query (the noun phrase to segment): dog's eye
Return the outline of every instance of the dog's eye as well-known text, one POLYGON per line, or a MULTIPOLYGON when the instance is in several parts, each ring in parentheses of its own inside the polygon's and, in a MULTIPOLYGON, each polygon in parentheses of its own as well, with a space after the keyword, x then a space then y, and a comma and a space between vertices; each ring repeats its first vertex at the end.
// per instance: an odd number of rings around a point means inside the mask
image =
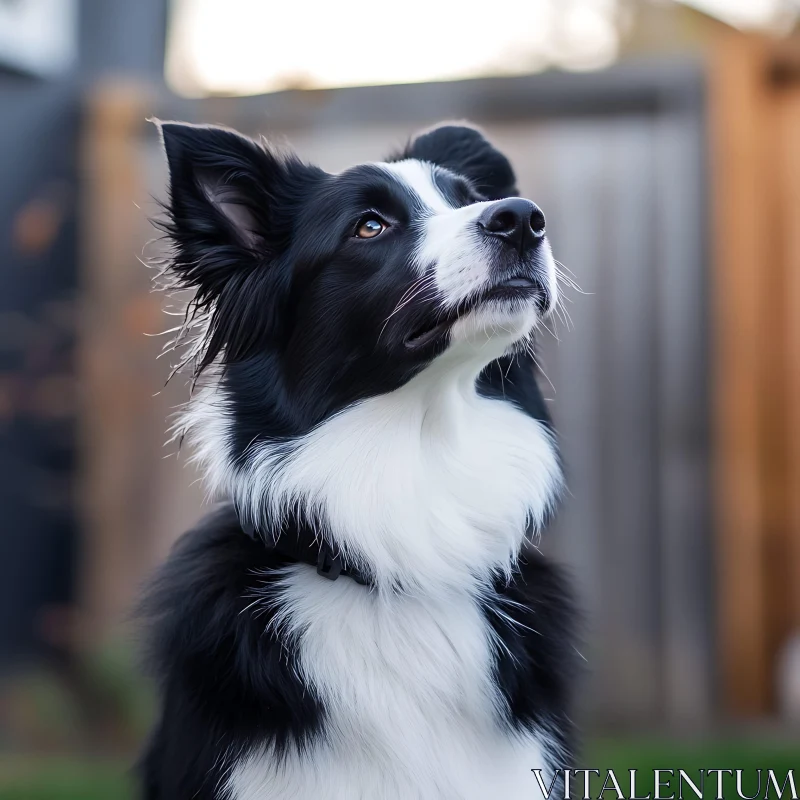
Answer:
POLYGON ((355 234, 356 238, 368 239, 373 238, 381 234, 388 226, 383 221, 376 217, 368 217, 359 222, 355 234))

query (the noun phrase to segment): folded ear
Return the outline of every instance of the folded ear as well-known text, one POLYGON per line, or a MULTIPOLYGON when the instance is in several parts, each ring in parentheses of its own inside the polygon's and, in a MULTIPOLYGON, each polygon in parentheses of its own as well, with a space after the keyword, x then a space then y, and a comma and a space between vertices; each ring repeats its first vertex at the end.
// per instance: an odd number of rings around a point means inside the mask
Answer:
POLYGON ((224 349, 227 358, 241 357, 252 344, 257 331, 272 327, 278 319, 282 297, 289 283, 289 274, 276 263, 286 245, 296 198, 306 185, 324 173, 299 161, 296 157, 273 152, 267 146, 225 128, 155 121, 161 134, 169 168, 169 199, 166 205, 167 219, 161 225, 173 247, 169 271, 178 287, 197 289, 189 311, 194 315, 206 313, 210 316, 200 370, 224 349))
POLYGON ((496 199, 517 195, 515 175, 508 159, 491 144, 479 129, 465 124, 443 124, 418 134, 394 160, 412 158, 427 161, 449 169, 470 179, 478 191, 489 199, 496 199))

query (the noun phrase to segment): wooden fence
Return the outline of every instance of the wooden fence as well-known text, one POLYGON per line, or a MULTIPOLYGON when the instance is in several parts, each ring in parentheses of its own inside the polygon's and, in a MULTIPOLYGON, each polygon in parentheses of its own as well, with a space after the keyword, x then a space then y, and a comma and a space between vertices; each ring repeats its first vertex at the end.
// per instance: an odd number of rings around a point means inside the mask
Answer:
POLYGON ((712 63, 710 87, 713 166, 714 246, 714 379, 716 538, 718 556, 719 660, 725 706, 733 712, 749 715, 762 714, 774 709, 777 659, 791 632, 800 630, 800 44, 796 39, 779 43, 738 35, 722 40, 712 63))
POLYGON ((160 342, 140 334, 162 330, 161 297, 149 293, 147 270, 135 260, 152 234, 145 218, 158 210, 151 196, 164 196, 165 166, 147 115, 219 123, 290 140, 303 156, 331 170, 384 155, 416 129, 443 118, 468 118, 483 125, 517 166, 522 191, 544 207, 556 255, 574 274, 587 295, 572 295, 575 328, 544 344, 544 367, 554 388, 544 387, 563 437, 571 494, 546 546, 571 566, 587 612, 588 716, 603 723, 702 722, 720 708, 756 713, 769 709, 770 661, 800 608, 789 565, 800 566, 797 543, 800 501, 789 488, 797 485, 800 381, 788 368, 800 338, 790 307, 800 309, 800 279, 786 268, 799 260, 800 240, 787 211, 800 190, 799 159, 790 137, 800 118, 795 90, 776 84, 775 60, 761 47, 744 43, 722 47, 712 69, 713 162, 707 162, 705 74, 701 65, 666 63, 622 66, 600 73, 282 94, 259 98, 186 101, 118 85, 99 90, 90 104, 84 156, 86 186, 83 359, 86 393, 83 433, 86 549, 84 605, 89 636, 108 629, 128 605, 142 576, 200 511, 201 491, 176 458, 163 459, 164 419, 187 392, 179 382, 159 394, 168 365, 156 361, 160 342), (709 283, 709 184, 716 208, 713 282, 709 283), (716 535, 712 532, 711 497, 717 497, 716 535), (714 350, 710 351, 710 309, 714 309, 714 350), (718 672, 726 675, 722 695, 716 691, 718 672), (758 117, 766 104, 775 123, 758 117), (716 458, 712 493, 710 462, 716 458))

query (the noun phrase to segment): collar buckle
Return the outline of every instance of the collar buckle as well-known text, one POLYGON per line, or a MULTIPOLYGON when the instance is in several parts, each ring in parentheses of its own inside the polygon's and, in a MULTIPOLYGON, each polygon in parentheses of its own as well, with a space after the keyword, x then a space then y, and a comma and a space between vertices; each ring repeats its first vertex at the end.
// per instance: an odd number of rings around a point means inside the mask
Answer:
POLYGON ((317 573, 321 576, 329 580, 334 581, 339 577, 343 570, 343 566, 340 558, 332 553, 327 544, 323 542, 320 546, 317 558, 317 573))

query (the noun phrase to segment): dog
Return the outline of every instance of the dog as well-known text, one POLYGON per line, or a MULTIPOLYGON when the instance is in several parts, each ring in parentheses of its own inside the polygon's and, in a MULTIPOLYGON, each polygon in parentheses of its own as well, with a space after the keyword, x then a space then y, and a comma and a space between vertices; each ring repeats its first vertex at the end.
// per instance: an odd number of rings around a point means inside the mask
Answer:
POLYGON ((518 195, 513 167, 477 127, 447 123, 422 132, 386 162, 362 164, 332 175, 290 153, 224 128, 157 121, 168 163, 169 191, 162 227, 171 248, 165 272, 173 286, 193 292, 179 336, 185 345, 183 364, 196 382, 175 434, 188 439, 211 492, 224 500, 180 540, 148 589, 142 606, 149 628, 149 654, 160 692, 160 714, 138 767, 147 800, 495 800, 530 800, 549 788, 551 797, 564 796, 563 769, 571 765, 574 734, 570 711, 576 665, 574 610, 566 580, 534 545, 557 504, 563 481, 556 436, 537 381, 533 333, 558 302, 558 276, 540 208, 518 195))

